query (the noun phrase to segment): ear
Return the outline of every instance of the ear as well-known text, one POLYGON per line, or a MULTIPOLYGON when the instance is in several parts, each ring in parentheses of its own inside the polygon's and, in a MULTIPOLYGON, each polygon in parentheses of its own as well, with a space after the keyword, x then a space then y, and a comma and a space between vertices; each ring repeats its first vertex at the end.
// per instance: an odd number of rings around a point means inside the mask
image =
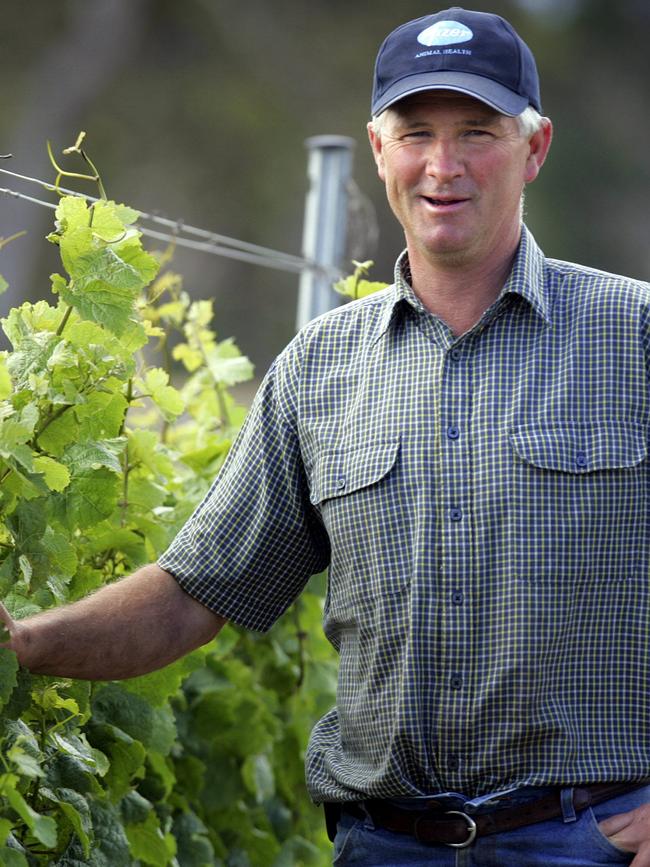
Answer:
POLYGON ((530 183, 535 180, 544 163, 552 141, 553 130, 551 121, 547 118, 543 118, 541 127, 537 132, 532 135, 529 141, 529 153, 526 162, 524 179, 526 183, 530 183))
POLYGON ((367 125, 368 134, 371 147, 379 176, 382 181, 385 181, 384 162, 381 136, 376 133, 371 122, 370 121, 367 125))

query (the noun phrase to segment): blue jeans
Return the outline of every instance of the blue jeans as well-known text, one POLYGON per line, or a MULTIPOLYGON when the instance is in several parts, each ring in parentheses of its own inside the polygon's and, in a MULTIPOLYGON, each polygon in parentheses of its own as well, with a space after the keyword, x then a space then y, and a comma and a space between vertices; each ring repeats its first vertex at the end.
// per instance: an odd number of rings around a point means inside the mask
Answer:
MULTIPOLYGON (((344 814, 339 822, 334 847, 334 867, 601 867, 630 864, 634 854, 623 851, 608 840, 597 827, 599 822, 612 815, 628 811, 650 801, 650 785, 615 797, 593 807, 574 813, 569 795, 565 800, 564 815, 555 819, 526 826, 513 831, 479 837, 466 849, 454 849, 444 845, 424 845, 408 835, 393 833, 374 826, 369 819, 363 820, 344 814)), ((475 814, 495 809, 488 804, 474 806, 462 802, 449 808, 466 808, 466 812, 475 814)), ((516 800, 530 799, 531 789, 526 789, 516 800)), ((508 807, 517 802, 510 797, 508 807)))

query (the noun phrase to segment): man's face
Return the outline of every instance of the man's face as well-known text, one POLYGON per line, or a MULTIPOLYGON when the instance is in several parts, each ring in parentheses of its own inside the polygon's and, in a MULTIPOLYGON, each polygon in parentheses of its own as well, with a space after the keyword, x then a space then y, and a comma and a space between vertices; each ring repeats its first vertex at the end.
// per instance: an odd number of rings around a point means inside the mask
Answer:
POLYGON ((550 130, 546 127, 529 140, 520 135, 517 121, 470 97, 448 91, 429 91, 406 98, 387 111, 380 137, 369 127, 370 138, 380 178, 385 182, 389 203, 404 229, 411 260, 465 267, 512 253, 520 234, 520 200, 524 185, 536 177, 550 143, 550 130))

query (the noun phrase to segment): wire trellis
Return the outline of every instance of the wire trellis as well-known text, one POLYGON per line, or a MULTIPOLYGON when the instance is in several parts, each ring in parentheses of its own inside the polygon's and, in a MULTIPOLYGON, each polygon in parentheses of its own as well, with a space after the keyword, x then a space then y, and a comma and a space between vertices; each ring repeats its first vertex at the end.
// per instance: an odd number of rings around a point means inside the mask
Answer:
MULTIPOLYGON (((139 213, 138 228, 143 235, 164 242, 223 257, 235 259, 253 264, 294 273, 310 270, 334 280, 338 279, 342 274, 338 269, 323 266, 304 258, 240 240, 221 234, 189 225, 181 220, 174 220, 134 208, 139 213), (143 221, 172 230, 164 232, 142 225, 143 221)), ((38 185, 45 190, 75 196, 90 202, 97 202, 98 198, 75 191, 6 169, 0 167, 0 173, 30 183, 38 185)), ((58 204, 45 201, 10 188, 0 187, 0 193, 21 200, 54 210, 58 204)))

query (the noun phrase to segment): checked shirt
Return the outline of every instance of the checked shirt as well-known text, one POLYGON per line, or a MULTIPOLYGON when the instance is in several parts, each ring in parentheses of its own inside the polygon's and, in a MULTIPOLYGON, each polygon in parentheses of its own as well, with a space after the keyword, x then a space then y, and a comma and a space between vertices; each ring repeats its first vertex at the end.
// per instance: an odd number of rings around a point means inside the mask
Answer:
POLYGON ((457 338, 419 302, 409 285, 406 257, 399 259, 393 287, 323 315, 304 328, 271 366, 240 435, 210 492, 159 562, 193 596, 228 619, 252 629, 267 630, 297 596, 311 574, 330 567, 323 628, 341 656, 337 704, 314 728, 307 757, 307 781, 314 801, 411 796, 449 791, 475 796, 517 785, 547 785, 642 778, 650 773, 650 688, 648 438, 649 285, 544 257, 525 227, 512 271, 498 299, 472 330, 457 338))

